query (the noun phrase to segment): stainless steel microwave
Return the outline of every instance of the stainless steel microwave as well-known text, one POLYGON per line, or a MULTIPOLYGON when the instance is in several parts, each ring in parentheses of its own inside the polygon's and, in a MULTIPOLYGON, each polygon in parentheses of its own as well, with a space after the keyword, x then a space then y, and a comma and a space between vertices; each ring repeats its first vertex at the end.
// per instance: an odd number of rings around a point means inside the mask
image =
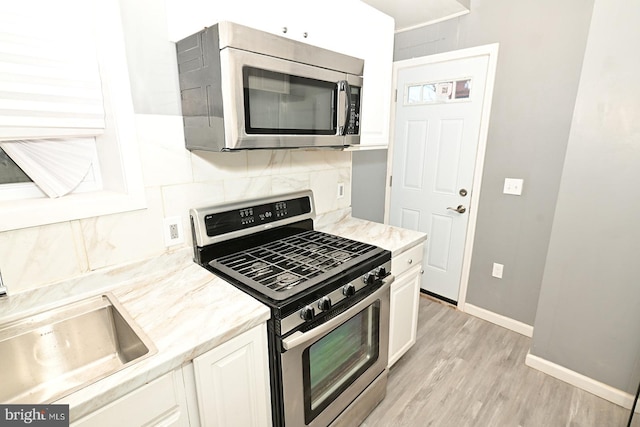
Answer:
POLYGON ((191 150, 225 151, 230 150, 317 147, 341 147, 359 144, 360 136, 363 60, 229 22, 220 22, 176 43, 182 109, 186 147, 191 150))

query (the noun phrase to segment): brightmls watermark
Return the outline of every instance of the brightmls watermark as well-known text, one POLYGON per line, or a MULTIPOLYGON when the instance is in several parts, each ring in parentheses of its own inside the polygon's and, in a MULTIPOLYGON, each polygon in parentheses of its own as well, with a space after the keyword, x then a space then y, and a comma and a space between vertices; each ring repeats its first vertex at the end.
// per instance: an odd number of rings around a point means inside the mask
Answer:
POLYGON ((57 404, 45 405, 30 405, 16 404, 14 405, 0 404, 0 427, 27 426, 50 427, 69 427, 69 405, 61 405, 57 404))

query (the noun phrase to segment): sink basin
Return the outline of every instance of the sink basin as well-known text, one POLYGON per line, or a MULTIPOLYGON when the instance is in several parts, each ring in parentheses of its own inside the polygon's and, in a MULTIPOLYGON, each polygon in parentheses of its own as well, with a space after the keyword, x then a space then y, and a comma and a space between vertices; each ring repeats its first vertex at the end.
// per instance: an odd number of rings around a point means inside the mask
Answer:
POLYGON ((141 360, 156 352, 155 347, 110 293, 56 308, 0 326, 0 376, 2 384, 0 388, 0 403, 49 403, 141 360))

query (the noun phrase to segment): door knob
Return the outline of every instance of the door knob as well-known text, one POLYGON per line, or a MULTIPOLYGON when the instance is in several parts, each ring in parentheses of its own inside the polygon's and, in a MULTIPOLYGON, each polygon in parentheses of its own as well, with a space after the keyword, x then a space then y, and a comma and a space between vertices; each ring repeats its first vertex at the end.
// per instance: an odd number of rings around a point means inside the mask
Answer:
POLYGON ((457 212, 461 214, 466 212, 466 208, 462 205, 458 205, 457 208, 449 207, 447 207, 448 210, 452 210, 457 212))

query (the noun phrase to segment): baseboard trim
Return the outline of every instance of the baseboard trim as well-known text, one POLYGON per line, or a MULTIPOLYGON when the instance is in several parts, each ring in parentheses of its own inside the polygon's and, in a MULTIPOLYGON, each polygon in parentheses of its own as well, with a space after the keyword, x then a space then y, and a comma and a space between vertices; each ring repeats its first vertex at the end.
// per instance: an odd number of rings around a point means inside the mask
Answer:
POLYGON ((464 306, 464 312, 513 331, 528 337, 532 337, 533 333, 533 326, 524 323, 516 320, 467 303, 464 306))
MULTIPOLYGON (((525 360, 525 364, 530 367, 574 386, 627 409, 631 408, 635 397, 628 393, 603 383, 542 358, 528 353, 525 360)), ((640 413, 640 408, 636 407, 635 413, 640 413)))

